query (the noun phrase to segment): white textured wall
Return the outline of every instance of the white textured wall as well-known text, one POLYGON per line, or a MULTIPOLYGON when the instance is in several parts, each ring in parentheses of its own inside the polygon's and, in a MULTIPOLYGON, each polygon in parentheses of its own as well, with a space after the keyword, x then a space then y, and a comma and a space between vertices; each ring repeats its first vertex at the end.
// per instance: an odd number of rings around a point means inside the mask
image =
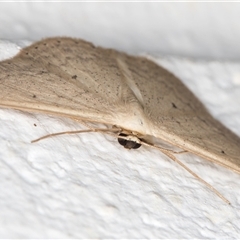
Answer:
MULTIPOLYGON (((65 136, 47 139, 31 145, 31 140, 48 133, 80 128, 79 124, 68 119, 3 109, 0 110, 0 237, 5 238, 38 238, 70 237, 101 238, 141 238, 145 237, 160 238, 240 238, 240 232, 240 176, 230 171, 190 154, 182 155, 178 157, 198 174, 221 192, 232 203, 230 207, 182 169, 158 151, 143 147, 135 151, 127 151, 120 146, 114 138, 100 134, 88 134, 65 136)), ((85 3, 75 4, 51 3, 0 3, 0 38, 5 40, 0 42, 0 60, 14 55, 20 47, 27 43, 19 40, 36 40, 43 37, 58 35, 81 37, 99 44, 135 53, 146 52, 156 55, 167 53, 168 57, 158 57, 158 61, 177 75, 188 85, 218 119, 240 136, 240 83, 239 40, 240 28, 237 11, 239 4, 216 4, 178 3, 174 4, 120 3, 85 3), (193 60, 187 58, 177 58, 176 55, 197 58, 193 60), (202 58, 216 60, 206 61, 202 58)))

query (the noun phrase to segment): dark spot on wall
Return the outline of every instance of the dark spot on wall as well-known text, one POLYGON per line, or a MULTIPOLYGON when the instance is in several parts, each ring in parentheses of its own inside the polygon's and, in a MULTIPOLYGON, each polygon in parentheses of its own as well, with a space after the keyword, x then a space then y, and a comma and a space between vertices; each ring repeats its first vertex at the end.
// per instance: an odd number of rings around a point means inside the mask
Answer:
POLYGON ((35 94, 31 97, 36 98, 36 95, 35 94))
POLYGON ((221 153, 224 154, 226 153, 222 150, 221 153))
POLYGON ((77 75, 73 75, 72 78, 73 79, 77 79, 77 75))

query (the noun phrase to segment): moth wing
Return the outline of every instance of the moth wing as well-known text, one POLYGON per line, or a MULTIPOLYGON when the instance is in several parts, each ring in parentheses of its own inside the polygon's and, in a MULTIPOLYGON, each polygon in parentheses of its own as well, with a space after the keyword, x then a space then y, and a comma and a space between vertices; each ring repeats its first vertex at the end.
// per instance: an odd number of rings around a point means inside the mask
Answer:
POLYGON ((128 88, 124 85, 115 57, 115 51, 111 50, 102 50, 85 41, 68 38, 53 38, 38 42, 22 50, 18 55, 11 59, 0 63, 0 105, 4 107, 8 107, 21 110, 42 112, 77 118, 90 121, 111 124, 113 125, 121 121, 117 116, 126 111, 127 102, 131 101, 128 88))
POLYGON ((196 154, 204 158, 217 163, 240 173, 240 138, 233 133, 210 115, 203 105, 181 81, 168 71, 151 61, 144 58, 126 57, 121 65, 131 76, 141 94, 139 101, 143 103, 144 114, 152 124, 152 135, 162 139, 174 145, 196 154))

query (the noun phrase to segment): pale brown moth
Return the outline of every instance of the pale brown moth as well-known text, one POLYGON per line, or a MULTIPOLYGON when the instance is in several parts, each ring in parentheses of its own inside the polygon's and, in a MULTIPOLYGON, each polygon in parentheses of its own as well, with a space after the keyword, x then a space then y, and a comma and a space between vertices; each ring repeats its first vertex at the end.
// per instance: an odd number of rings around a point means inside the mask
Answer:
POLYGON ((203 158, 221 165, 240 174, 240 139, 233 133, 212 117, 201 103, 181 81, 172 74, 155 63, 143 57, 136 57, 114 50, 101 48, 82 40, 69 38, 50 38, 38 42, 24 49, 14 58, 0 62, 0 106, 20 110, 41 112, 69 117, 87 123, 102 123, 111 127, 96 129, 91 127, 85 130, 52 134, 35 140, 36 141, 48 137, 68 133, 75 133, 95 131, 110 133, 117 135, 119 143, 130 149, 137 148, 142 144, 157 148, 170 158, 178 163, 210 188, 224 200, 228 202, 224 197, 211 186, 200 178, 176 158, 176 152, 155 145, 154 138, 162 140, 180 148, 185 152, 191 152, 203 158))

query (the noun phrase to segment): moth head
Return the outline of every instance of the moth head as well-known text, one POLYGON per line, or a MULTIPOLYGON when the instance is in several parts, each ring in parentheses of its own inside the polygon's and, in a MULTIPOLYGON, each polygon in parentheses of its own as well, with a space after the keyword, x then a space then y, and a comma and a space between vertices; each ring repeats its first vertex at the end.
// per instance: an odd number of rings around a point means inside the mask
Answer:
POLYGON ((131 149, 136 149, 140 147, 141 145, 141 141, 138 137, 133 135, 129 135, 125 133, 120 133, 118 136, 118 141, 120 145, 124 146, 124 148, 131 149))

